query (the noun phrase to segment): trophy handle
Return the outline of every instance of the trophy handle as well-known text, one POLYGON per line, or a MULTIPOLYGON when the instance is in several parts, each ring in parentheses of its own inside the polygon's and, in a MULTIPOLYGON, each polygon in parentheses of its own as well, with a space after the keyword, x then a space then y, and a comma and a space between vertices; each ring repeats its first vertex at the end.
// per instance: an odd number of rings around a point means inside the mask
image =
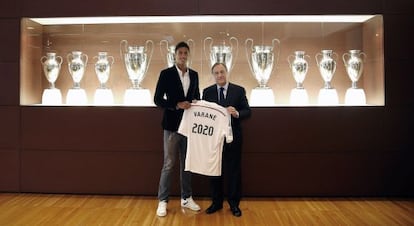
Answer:
POLYGON ((68 62, 68 64, 69 66, 71 62, 71 58, 72 54, 70 53, 68 53, 66 57, 68 62))
POLYGON ((348 53, 344 53, 342 56, 343 61, 345 66, 347 67, 348 66, 347 62, 347 58, 348 60, 350 58, 350 54, 348 53))
POLYGON ((161 49, 165 44, 165 49, 168 51, 169 44, 167 40, 161 40, 160 43, 160 47, 161 52, 163 52, 161 49))
POLYGON ((146 64, 145 73, 146 74, 150 64, 153 53, 154 48, 154 44, 152 40, 147 40, 145 44, 145 52, 148 52, 148 49, 150 49, 148 60, 148 63, 146 64))
POLYGON ((245 45, 246 55, 249 66, 250 69, 254 76, 254 74, 255 74, 253 69, 252 66, 251 59, 249 55, 249 53, 250 55, 252 50, 253 52, 253 39, 249 38, 245 40, 245 45), (249 48, 250 50, 250 51, 248 50, 249 48), (248 44, 251 43, 250 45, 248 44))
POLYGON ((188 39, 187 42, 190 48, 190 49, 192 53, 195 49, 194 50, 195 46, 195 41, 192 39, 188 39))
POLYGON ((292 55, 289 55, 287 58, 288 64, 290 69, 291 67, 292 69, 292 64, 291 66, 292 63, 291 58, 296 56, 292 55))
POLYGON ((230 41, 231 49, 233 52, 234 46, 236 47, 235 56, 230 69, 228 70, 231 71, 231 70, 234 66, 237 58, 238 56, 239 43, 237 38, 235 37, 231 37, 229 43, 230 41), (236 44, 233 44, 234 43, 236 44))
POLYGON ((362 62, 365 62, 367 56, 364 52, 360 52, 360 54, 362 62))
POLYGON ((164 63, 167 63, 165 58, 164 55, 168 54, 169 48, 168 50, 168 45, 169 45, 167 40, 161 40, 160 43, 160 50, 164 63), (165 48, 163 48, 164 46, 165 44, 165 48))
MULTIPOLYGON (((210 40, 210 44, 208 45, 210 49, 210 51, 211 51, 213 40, 214 39, 210 37, 206 37, 203 42, 203 45, 204 53, 208 61, 210 61, 210 58, 208 53, 206 49, 206 44, 208 41, 209 40, 210 40)), ((211 64, 211 62, 209 63, 211 64)), ((211 65, 209 66, 211 67, 211 65)))
POLYGON ((47 57, 46 56, 42 56, 40 59, 41 64, 44 65, 45 61, 47 60, 47 57))
POLYGON ((338 57, 337 53, 332 51, 332 59, 334 59, 334 61, 337 61, 338 57))
POLYGON ((86 67, 88 60, 88 56, 87 55, 83 53, 82 55, 81 53, 81 59, 83 56, 85 60, 84 61, 85 67, 86 67))
POLYGON ((315 55, 315 59, 318 67, 319 67, 319 60, 318 56, 321 56, 322 58, 322 53, 318 53, 315 55))
POLYGON ((112 66, 114 62, 114 57, 112 56, 107 56, 108 60, 110 59, 111 61, 110 62, 111 67, 112 66))
POLYGON ((188 62, 188 67, 191 67, 192 63, 192 59, 193 57, 191 56, 194 56, 195 50, 195 43, 193 39, 188 39, 187 42, 190 48, 190 56, 188 62))
POLYGON ((60 56, 56 56, 55 59, 60 59, 58 63, 59 64, 59 68, 63 62, 63 58, 60 56))
POLYGON ((128 41, 126 40, 122 40, 120 43, 120 54, 122 61, 124 58, 124 52, 125 54, 128 50, 127 49, 128 45, 128 41))
POLYGON ((280 54, 281 49, 280 44, 280 40, 276 38, 272 40, 272 46, 273 46, 272 48, 275 53, 275 46, 279 47, 277 49, 277 56, 275 66, 275 68, 278 64, 278 62, 280 54), (275 44, 276 42, 276 46, 275 44))

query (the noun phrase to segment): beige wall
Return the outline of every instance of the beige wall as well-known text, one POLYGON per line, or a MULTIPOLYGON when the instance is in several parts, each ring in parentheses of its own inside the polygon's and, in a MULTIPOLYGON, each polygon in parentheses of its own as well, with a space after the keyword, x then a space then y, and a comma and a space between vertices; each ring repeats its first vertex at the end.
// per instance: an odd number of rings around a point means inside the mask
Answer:
POLYGON ((130 45, 137 45, 144 46, 147 40, 152 40, 154 44, 152 58, 142 86, 154 93, 156 83, 160 71, 166 67, 165 52, 161 53, 160 40, 168 40, 171 46, 182 40, 193 39, 195 44, 192 50, 192 68, 198 71, 200 75, 200 88, 206 87, 214 82, 210 74, 209 47, 204 52, 205 44, 219 45, 224 41, 226 45, 231 46, 230 37, 235 37, 238 41, 238 49, 233 39, 233 59, 234 65, 231 75, 231 81, 245 87, 249 98, 251 90, 257 87, 258 83, 251 72, 246 56, 251 53, 250 46, 246 48, 245 41, 250 37, 255 45, 263 45, 272 46, 272 39, 279 39, 281 44, 275 46, 275 63, 268 85, 275 92, 275 105, 289 105, 290 90, 297 86, 289 67, 288 56, 293 55, 295 50, 304 50, 308 56, 309 69, 304 85, 309 95, 311 105, 318 105, 317 99, 319 91, 323 86, 323 81, 316 63, 315 56, 323 49, 332 49, 336 55, 337 68, 332 80, 332 85, 338 91, 339 103, 343 105, 346 90, 350 87, 351 83, 342 60, 342 55, 352 49, 359 49, 368 53, 366 58, 365 71, 358 84, 362 88, 366 90, 367 101, 368 105, 384 105, 384 99, 382 20, 381 15, 376 18, 364 23, 284 23, 280 22, 252 23, 160 23, 126 24, 84 25, 56 25, 42 26, 27 19, 22 20, 22 56, 23 60, 21 78, 22 83, 21 94, 21 105, 38 104, 43 90, 49 86, 41 70, 40 58, 50 51, 55 52, 64 58, 60 75, 56 83, 56 87, 62 90, 64 101, 68 90, 72 87, 72 80, 67 68, 67 56, 71 51, 80 50, 89 57, 88 65, 81 85, 87 91, 89 104, 93 104, 93 95, 99 83, 94 70, 95 56, 101 51, 105 51, 115 58, 110 79, 107 85, 112 89, 115 96, 115 104, 122 104, 124 91, 131 86, 125 68, 124 63, 120 57, 120 40, 127 40, 130 45), (204 42, 206 37, 211 37, 213 42, 204 42), (41 88, 38 82, 42 81, 41 88))

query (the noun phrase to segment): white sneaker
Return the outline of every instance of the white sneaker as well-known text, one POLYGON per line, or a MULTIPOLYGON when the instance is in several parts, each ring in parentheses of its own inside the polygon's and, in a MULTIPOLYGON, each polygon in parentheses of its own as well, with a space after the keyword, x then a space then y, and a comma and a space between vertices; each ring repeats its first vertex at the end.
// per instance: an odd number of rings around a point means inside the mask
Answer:
POLYGON ((188 208, 194 211, 199 211, 201 209, 199 205, 195 203, 195 201, 191 198, 193 197, 189 197, 186 199, 181 199, 181 206, 185 208, 188 208))
POLYGON ((167 215, 167 202, 165 201, 159 201, 157 210, 156 212, 157 216, 163 217, 167 215))

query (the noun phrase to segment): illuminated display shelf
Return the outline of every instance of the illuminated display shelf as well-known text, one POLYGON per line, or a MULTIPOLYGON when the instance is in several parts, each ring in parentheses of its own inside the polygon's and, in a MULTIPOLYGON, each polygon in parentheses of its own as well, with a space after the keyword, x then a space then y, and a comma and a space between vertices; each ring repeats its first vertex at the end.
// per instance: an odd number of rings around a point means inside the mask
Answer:
POLYGON ((288 16, 270 15, 224 16, 153 16, 105 17, 27 18, 23 18, 21 24, 21 70, 20 105, 49 105, 136 106, 154 106, 152 99, 160 70, 167 68, 167 47, 172 46, 178 42, 192 40, 190 67, 199 72, 200 90, 214 83, 210 70, 210 47, 223 45, 230 46, 233 62, 229 80, 246 88, 247 95, 251 106, 275 107, 280 106, 384 106, 383 22, 382 15, 294 15, 288 16), (131 84, 121 52, 121 41, 125 39, 130 46, 145 46, 148 39, 153 42, 152 51, 147 70, 141 83, 142 89, 131 92, 131 84), (252 49, 246 44, 248 39, 252 40, 252 46, 271 46, 274 58, 270 75, 264 91, 256 89, 259 84, 255 76, 248 58, 252 56, 252 49), (349 90, 351 83, 342 56, 350 50, 360 50, 364 53, 362 74, 357 83, 359 89, 349 90), (315 56, 323 50, 332 50, 335 54, 336 69, 331 81, 333 90, 324 90, 324 81, 318 67, 320 60, 315 56), (79 51, 88 56, 84 75, 79 84, 83 91, 73 91, 73 82, 69 69, 69 60, 73 51, 79 51), (58 91, 49 89, 49 82, 43 72, 41 58, 52 51, 63 58, 59 74, 54 84, 58 91), (304 51, 307 56, 308 69, 303 83, 303 89, 295 89, 296 84, 288 58, 293 56, 296 51, 304 51), (94 69, 99 52, 106 52, 115 59, 105 89, 100 89, 100 83, 94 69), (281 42, 276 48, 272 42, 276 38, 281 42), (325 97, 331 93, 336 93, 337 97, 325 97), (321 104, 322 99, 330 101, 321 104))

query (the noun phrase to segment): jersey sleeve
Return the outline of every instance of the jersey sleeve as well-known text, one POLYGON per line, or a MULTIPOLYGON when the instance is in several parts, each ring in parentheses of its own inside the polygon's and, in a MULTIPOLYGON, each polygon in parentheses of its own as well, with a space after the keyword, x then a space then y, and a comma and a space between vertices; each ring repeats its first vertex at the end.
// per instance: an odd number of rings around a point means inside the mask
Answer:
POLYGON ((222 131, 221 133, 226 139, 226 143, 231 143, 233 140, 233 135, 231 123, 231 116, 228 112, 227 109, 215 103, 211 102, 204 101, 203 103, 209 106, 219 110, 223 114, 221 117, 221 125, 220 127, 222 131))
POLYGON ((227 121, 225 128, 226 132, 225 130, 226 143, 231 143, 233 140, 233 134, 231 124, 231 116, 228 112, 226 117, 227 121))

